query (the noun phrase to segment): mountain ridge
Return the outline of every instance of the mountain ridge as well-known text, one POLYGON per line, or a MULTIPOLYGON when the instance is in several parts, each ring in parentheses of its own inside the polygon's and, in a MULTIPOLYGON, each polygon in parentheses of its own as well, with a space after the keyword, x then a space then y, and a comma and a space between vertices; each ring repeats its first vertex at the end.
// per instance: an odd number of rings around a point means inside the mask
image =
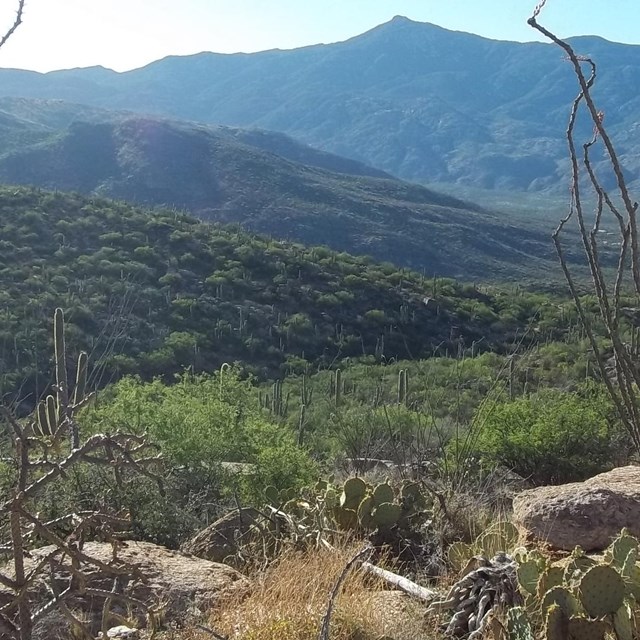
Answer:
MULTIPOLYGON (((522 43, 494 40, 402 18, 398 18, 340 43, 312 45, 297 49, 235 54, 200 53, 189 56, 170 56, 137 69, 120 73, 99 68, 57 71, 44 74, 0 69, 0 95, 58 99, 118 110, 127 110, 211 124, 278 131, 321 150, 347 157, 413 182, 458 184, 483 189, 561 193, 566 189, 567 162, 564 132, 569 107, 578 90, 570 68, 555 45, 539 42, 522 43)), ((609 128, 633 187, 639 187, 640 152, 628 132, 640 130, 640 100, 633 89, 640 84, 640 46, 625 45, 590 36, 571 38, 579 53, 593 53, 601 67, 593 96, 607 116, 609 128)), ((589 136, 591 127, 585 123, 577 133, 589 136)), ((607 163, 598 160, 596 168, 604 172, 607 163)), ((613 179, 605 172, 605 186, 613 179)))
POLYGON ((0 99, 0 114, 27 113, 36 128, 29 143, 22 128, 11 140, 10 122, 4 130, 0 124, 0 140, 4 140, 4 153, 0 154, 0 181, 110 197, 145 205, 174 207, 190 211, 203 219, 238 224, 251 231, 312 244, 324 244, 335 249, 367 255, 431 273, 487 280, 511 279, 522 273, 551 268, 551 246, 545 233, 512 225, 503 216, 459 199, 435 192, 419 185, 403 182, 367 167, 304 147, 279 134, 221 127, 94 110, 79 106, 79 118, 73 121, 73 104, 0 99))
MULTIPOLYGON (((0 318, 0 394, 20 390, 38 397, 50 374, 51 335, 46 326, 55 307, 63 307, 75 348, 95 353, 98 367, 90 376, 98 384, 130 372, 149 378, 172 375, 191 367, 196 371, 214 371, 224 363, 240 362, 259 378, 336 365, 343 358, 371 358, 375 361, 426 357, 459 348, 509 350, 527 328, 542 322, 544 313, 556 313, 547 296, 525 295, 511 287, 507 290, 480 289, 451 280, 427 276, 365 258, 246 233, 236 227, 207 224, 191 216, 168 210, 145 210, 123 202, 32 188, 0 186, 0 296, 6 311, 0 318)), ((565 327, 550 330, 560 335, 565 327)))

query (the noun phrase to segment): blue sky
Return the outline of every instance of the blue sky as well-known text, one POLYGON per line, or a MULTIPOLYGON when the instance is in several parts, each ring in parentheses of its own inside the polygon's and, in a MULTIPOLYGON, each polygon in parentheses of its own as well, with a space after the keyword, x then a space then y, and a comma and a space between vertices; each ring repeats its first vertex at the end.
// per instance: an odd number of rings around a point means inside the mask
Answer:
MULTIPOLYGON (((525 41, 539 38, 525 23, 537 0, 164 0, 26 0, 24 23, 0 53, 0 66, 31 69, 41 71, 82 66, 101 65, 121 71, 138 67, 167 55, 213 51, 226 53, 281 48, 286 49, 317 43, 345 40, 399 15, 423 22, 431 22, 450 29, 472 32, 491 38, 525 41)), ((622 42, 640 44, 640 0, 548 0, 540 21, 562 36, 592 34, 622 42)), ((0 26, 9 26, 17 0, 0 0, 0 26)))

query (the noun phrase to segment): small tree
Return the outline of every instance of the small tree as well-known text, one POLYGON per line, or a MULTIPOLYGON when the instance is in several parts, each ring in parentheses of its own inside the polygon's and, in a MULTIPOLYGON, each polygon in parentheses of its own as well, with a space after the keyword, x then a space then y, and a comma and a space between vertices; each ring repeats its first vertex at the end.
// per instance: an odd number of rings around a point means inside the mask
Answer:
POLYGON ((484 424, 474 448, 482 458, 510 469, 537 485, 554 484, 579 481, 611 468, 617 461, 617 451, 621 440, 617 424, 610 417, 612 407, 604 389, 593 383, 571 393, 557 389, 545 389, 537 393, 502 402, 481 411, 477 419, 484 424))
POLYGON ((55 609, 59 610, 78 632, 89 638, 94 638, 88 627, 71 612, 65 602, 78 595, 104 599, 103 628, 108 624, 110 602, 119 601, 147 608, 145 603, 134 601, 119 588, 123 580, 136 576, 135 568, 118 560, 118 541, 115 531, 128 525, 126 515, 99 510, 70 513, 46 522, 37 513, 37 499, 47 487, 61 480, 70 469, 82 463, 109 466, 119 484, 127 482, 131 471, 160 479, 149 469, 160 462, 159 454, 150 454, 150 446, 144 437, 126 433, 98 434, 83 439, 77 420, 77 412, 90 401, 92 395, 86 391, 88 356, 82 352, 77 361, 75 383, 72 390, 67 377, 63 311, 57 308, 54 316, 55 382, 51 394, 39 402, 33 414, 20 420, 5 406, 0 407, 0 425, 6 429, 10 445, 9 457, 3 461, 12 469, 13 487, 8 498, 0 504, 0 531, 6 538, 0 549, 11 554, 11 571, 0 571, 0 583, 10 594, 7 603, 0 607, 0 637, 10 640, 31 640, 35 623, 55 609), (86 553, 83 547, 85 539, 95 529, 113 544, 113 560, 108 564, 86 553), (112 592, 88 588, 87 572, 91 569, 114 579, 112 592), (32 592, 35 585, 45 581, 51 594, 48 602, 34 602, 32 592), (39 554, 36 562, 25 563, 32 549, 42 546, 43 542, 49 545, 45 554, 39 554), (68 575, 67 582, 61 589, 59 575, 68 575))

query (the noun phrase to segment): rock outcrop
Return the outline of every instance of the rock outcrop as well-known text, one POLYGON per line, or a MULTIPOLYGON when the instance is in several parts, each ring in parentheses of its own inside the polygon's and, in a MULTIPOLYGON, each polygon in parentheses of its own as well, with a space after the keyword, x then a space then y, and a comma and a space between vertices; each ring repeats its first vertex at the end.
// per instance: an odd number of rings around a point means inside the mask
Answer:
MULTIPOLYGON (((122 590, 125 594, 150 606, 161 607, 165 621, 178 620, 183 621, 198 612, 204 612, 215 606, 222 597, 229 595, 232 590, 244 588, 248 584, 246 578, 229 566, 197 558, 147 542, 125 541, 118 551, 118 559, 135 568, 138 577, 129 581, 122 590)), ((94 631, 99 627, 104 598, 77 596, 67 600, 68 607, 76 611, 81 611, 86 619, 90 620, 94 631)), ((65 622, 54 609, 49 619, 43 619, 33 637, 48 638, 66 637, 61 628, 65 622)), ((89 542, 82 547, 85 554, 106 564, 112 563, 113 549, 110 543, 89 542)), ((114 579, 104 575, 98 567, 93 566, 83 571, 88 578, 87 588, 111 591, 114 579)), ((51 598, 44 579, 38 579, 31 590, 31 601, 44 603, 51 598)), ((51 545, 31 551, 25 562, 27 571, 55 549, 51 545)), ((69 584, 69 575, 64 568, 55 574, 56 586, 60 591, 69 584)), ((0 606, 6 604, 11 596, 5 589, 0 588, 0 606)), ((135 611, 140 627, 145 625, 144 611, 135 611)), ((121 614, 127 614, 127 607, 114 603, 114 609, 121 614)))
POLYGON ((523 491, 514 498, 514 523, 528 539, 542 542, 558 549, 571 550, 578 544, 586 551, 603 550, 624 526, 634 535, 640 537, 640 466, 625 466, 596 476, 585 481, 556 486, 547 486, 523 491))

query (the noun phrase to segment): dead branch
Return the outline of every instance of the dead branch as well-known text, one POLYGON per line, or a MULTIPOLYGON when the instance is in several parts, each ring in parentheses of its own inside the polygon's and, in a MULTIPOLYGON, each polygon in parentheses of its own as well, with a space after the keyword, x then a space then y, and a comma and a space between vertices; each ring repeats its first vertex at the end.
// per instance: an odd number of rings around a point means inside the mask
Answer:
POLYGON ((5 33, 0 40, 0 48, 4 45, 22 23, 22 18, 25 4, 25 0, 19 0, 17 9, 16 16, 12 25, 5 33))
POLYGON ((89 401, 91 394, 86 391, 87 356, 82 352, 78 359, 75 384, 71 389, 67 377, 63 313, 57 308, 54 318, 54 334, 56 381, 52 394, 39 403, 31 417, 21 422, 5 407, 0 408, 0 418, 9 425, 13 448, 12 462, 17 470, 17 479, 13 489, 0 505, 0 518, 9 519, 10 543, 1 545, 2 550, 11 550, 13 575, 0 574, 0 583, 12 594, 0 610, 0 629, 3 638, 14 640, 31 640, 34 623, 55 609, 62 613, 80 636, 92 637, 90 627, 69 609, 67 602, 80 596, 104 599, 103 617, 109 615, 110 602, 117 600, 148 613, 148 605, 124 593, 89 587, 89 572, 97 571, 101 576, 112 577, 116 582, 142 579, 137 566, 118 559, 118 540, 115 532, 130 524, 119 515, 100 510, 82 511, 45 521, 38 514, 35 499, 47 488, 64 478, 67 472, 78 464, 109 465, 117 481, 122 482, 126 474, 144 475, 155 480, 162 489, 162 478, 152 470, 161 460, 158 455, 149 455, 151 445, 144 436, 122 433, 93 435, 83 441, 75 413, 89 401), (112 559, 107 563, 84 552, 84 541, 93 529, 112 543, 113 550, 112 559), (43 582, 52 596, 44 603, 33 603, 31 593, 36 582, 43 582), (29 550, 42 541, 53 546, 40 557, 29 550), (60 576, 68 575, 66 586, 60 586, 60 576), (30 567, 25 561, 26 557, 32 560, 30 567))
POLYGON ((428 589, 419 585, 404 577, 376 566, 368 562, 362 562, 362 570, 384 580, 387 583, 410 596, 423 601, 428 602, 432 601, 438 594, 436 591, 428 589))
POLYGON ((617 153, 604 125, 604 113, 597 108, 591 94, 596 78, 596 64, 589 58, 577 55, 569 44, 538 23, 537 19, 546 2, 539 2, 527 23, 565 51, 579 85, 579 92, 572 105, 566 135, 571 165, 571 203, 568 214, 559 224, 552 236, 561 267, 596 360, 602 378, 622 423, 630 437, 636 451, 640 452, 640 402, 638 398, 640 383, 640 372, 624 339, 624 330, 620 323, 621 313, 621 299, 629 262, 631 267, 632 289, 640 296, 640 258, 636 217, 638 204, 631 198, 617 153), (561 236, 568 222, 573 217, 577 222, 595 293, 606 337, 611 343, 615 360, 615 376, 609 369, 602 353, 600 343, 582 303, 578 288, 569 268, 561 241, 561 236), (613 286, 607 282, 598 243, 598 234, 605 214, 609 214, 616 220, 620 235, 620 246, 613 286), (617 194, 623 205, 621 211, 601 182, 591 162, 591 150, 599 140, 604 146, 616 181, 617 194), (593 137, 582 145, 583 154, 580 162, 574 133, 580 107, 584 107, 593 125, 593 137), (582 178, 585 174, 595 199, 593 225, 588 228, 582 190, 582 178), (590 72, 585 73, 585 65, 590 72))

